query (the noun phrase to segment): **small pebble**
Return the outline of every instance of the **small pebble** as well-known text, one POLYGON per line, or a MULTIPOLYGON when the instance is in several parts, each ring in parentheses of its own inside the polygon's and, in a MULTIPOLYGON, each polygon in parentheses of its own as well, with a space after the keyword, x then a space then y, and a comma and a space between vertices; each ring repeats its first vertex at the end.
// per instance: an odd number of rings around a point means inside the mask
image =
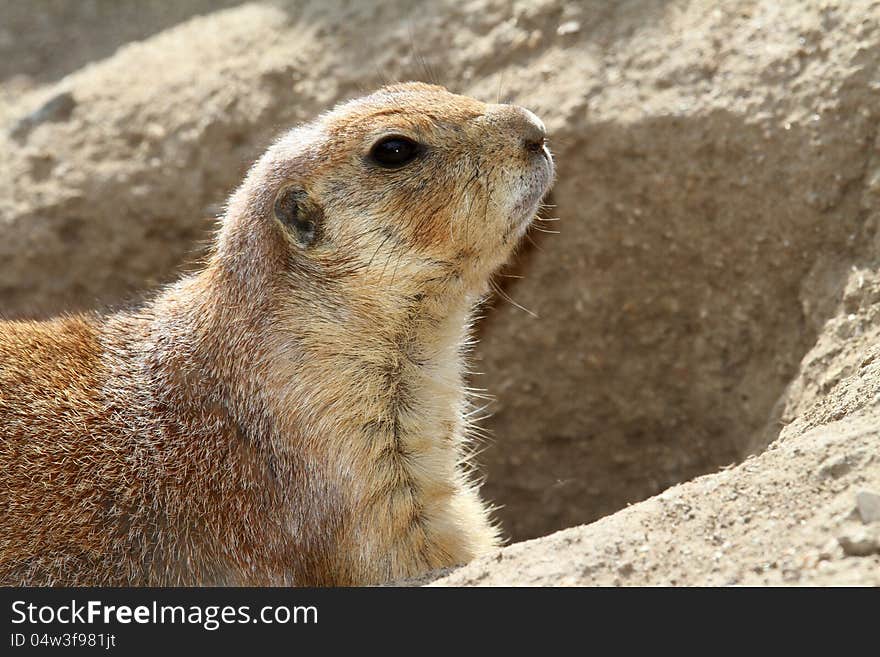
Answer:
POLYGON ((838 537, 838 541, 845 554, 849 556, 868 556, 876 553, 880 553, 880 536, 874 533, 870 532, 865 528, 859 528, 842 534, 838 537))
POLYGON ((831 457, 825 460, 820 466, 818 473, 820 477, 836 479, 848 473, 853 468, 847 455, 839 455, 841 456, 831 457))
POLYGON ((858 492, 856 496, 856 506, 862 522, 866 524, 876 522, 880 522, 880 494, 864 490, 858 492))
POLYGON ((557 29, 557 34, 560 36, 564 36, 578 33, 581 29, 581 24, 577 21, 568 21, 559 25, 557 29))
POLYGON ((839 542, 831 537, 820 550, 818 554, 818 559, 821 561, 825 561, 833 559, 838 549, 839 542))
POLYGON ((71 92, 67 91, 55 95, 47 101, 37 110, 20 119, 12 128, 9 133, 12 138, 19 140, 26 138, 30 131, 39 124, 47 122, 56 122, 68 120, 76 106, 76 102, 71 92))

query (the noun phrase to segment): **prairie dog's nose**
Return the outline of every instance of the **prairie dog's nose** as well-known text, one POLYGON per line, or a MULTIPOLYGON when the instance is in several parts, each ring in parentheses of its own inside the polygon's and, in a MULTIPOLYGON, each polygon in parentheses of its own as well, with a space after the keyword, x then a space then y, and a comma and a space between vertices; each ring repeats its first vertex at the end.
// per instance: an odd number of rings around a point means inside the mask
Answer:
POLYGON ((540 151, 546 143, 546 130, 542 121, 533 113, 527 109, 516 105, 496 105, 493 113, 497 115, 515 135, 519 137, 522 143, 527 150, 535 152, 540 151))
POLYGON ((534 151, 538 151, 545 145, 546 135, 546 130, 544 124, 536 115, 526 108, 515 106, 513 108, 521 117, 521 126, 523 142, 527 150, 534 151))

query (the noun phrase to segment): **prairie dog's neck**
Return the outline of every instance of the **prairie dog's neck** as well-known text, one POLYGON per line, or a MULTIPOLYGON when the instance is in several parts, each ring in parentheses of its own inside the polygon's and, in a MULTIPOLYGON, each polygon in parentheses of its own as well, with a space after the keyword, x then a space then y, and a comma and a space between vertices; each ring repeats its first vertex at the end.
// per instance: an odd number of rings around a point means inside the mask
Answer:
POLYGON ((327 310, 318 306, 317 312, 299 304, 281 310, 274 340, 278 357, 272 368, 278 378, 275 384, 286 388, 300 399, 310 400, 311 418, 318 423, 330 422, 338 429, 342 418, 365 425, 395 421, 409 426, 434 424, 454 418, 461 397, 463 368, 462 348, 467 334, 467 323, 472 301, 463 294, 451 299, 424 294, 400 295, 391 290, 383 292, 377 290, 375 294, 349 298, 327 310))
POLYGON ((342 304, 292 303, 275 310, 271 334, 266 336, 261 395, 271 407, 277 452, 294 452, 309 462, 309 476, 326 481, 337 502, 330 514, 339 527, 340 560, 353 572, 370 573, 371 582, 389 581, 408 575, 414 558, 427 570, 467 559, 473 538, 456 523, 462 508, 473 508, 475 498, 462 465, 465 438, 464 349, 472 300, 466 297, 383 294, 377 291, 363 298, 351 297, 342 304))
POLYGON ((315 338, 315 342, 305 348, 308 356, 299 369, 302 379, 288 389, 301 399, 309 390, 317 391, 310 435, 321 442, 308 448, 322 454, 331 478, 342 483, 347 491, 346 552, 353 560, 352 569, 372 571, 374 581, 390 581, 407 575, 406 565, 417 555, 426 570, 466 559, 467 541, 453 519, 462 488, 468 486, 461 466, 465 439, 464 348, 470 304, 463 296, 458 303, 445 305, 427 297, 417 300, 408 311, 382 318, 368 315, 350 317, 350 322, 315 338))
POLYGON ((366 289, 354 294, 341 293, 332 297, 294 288, 288 296, 273 292, 241 294, 236 285, 218 272, 207 271, 168 290, 154 305, 154 343, 172 345, 174 354, 164 353, 155 359, 172 370, 198 371, 194 380, 167 373, 170 380, 196 383, 196 389, 186 392, 196 396, 209 379, 217 382, 230 397, 230 411, 270 413, 272 418, 235 417, 241 423, 272 421, 282 442, 286 437, 309 443, 323 440, 318 436, 361 433, 364 427, 396 422, 398 432, 405 430, 407 437, 420 433, 445 434, 458 427, 463 403, 464 347, 467 340, 469 315, 476 298, 465 293, 403 292, 391 289, 366 289))
MULTIPOLYGON (((276 514, 291 536, 302 535, 306 525, 328 542, 320 551, 338 553, 338 582, 368 575, 375 582, 407 576, 415 558, 427 569, 462 560, 471 555, 473 537, 455 523, 462 510, 484 517, 462 466, 465 436, 464 351, 473 299, 465 295, 400 294, 390 290, 320 299, 297 289, 246 295, 209 272, 182 282, 162 295, 151 308, 151 333, 145 348, 159 369, 158 390, 170 407, 222 414, 234 429, 228 436, 243 435, 256 456, 269 460, 278 492, 276 514)), ((244 486, 259 491, 266 482, 251 482, 244 486)), ((485 541, 495 540, 487 529, 485 541)))

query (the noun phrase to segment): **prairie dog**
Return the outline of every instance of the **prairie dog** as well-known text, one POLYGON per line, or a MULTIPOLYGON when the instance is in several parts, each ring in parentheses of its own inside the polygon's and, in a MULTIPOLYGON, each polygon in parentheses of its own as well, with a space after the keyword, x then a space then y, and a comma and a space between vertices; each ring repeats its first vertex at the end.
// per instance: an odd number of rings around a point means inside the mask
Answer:
POLYGON ((485 104, 431 85, 407 82, 342 105, 281 137, 254 165, 230 201, 203 270, 178 281, 138 308, 107 314, 83 314, 43 322, 0 322, 0 584, 12 585, 364 585, 414 576, 432 569, 466 562, 498 545, 497 531, 467 467, 467 404, 463 378, 470 314, 494 271, 507 260, 534 215, 555 174, 542 123, 529 111, 512 105, 485 104))

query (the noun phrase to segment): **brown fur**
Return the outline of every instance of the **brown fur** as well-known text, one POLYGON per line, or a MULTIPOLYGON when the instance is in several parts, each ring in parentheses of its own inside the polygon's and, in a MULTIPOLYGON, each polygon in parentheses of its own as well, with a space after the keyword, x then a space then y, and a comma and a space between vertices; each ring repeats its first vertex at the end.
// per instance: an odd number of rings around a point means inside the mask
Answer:
POLYGON ((0 500, 0 583, 86 585, 332 585, 377 583, 467 561, 497 545, 497 534, 466 465, 467 406, 463 381, 469 315, 493 272, 509 255, 553 177, 549 158, 524 149, 522 139, 536 130, 534 118, 515 107, 488 105, 418 83, 391 87, 340 107, 280 139, 253 168, 231 200, 206 269, 175 284, 139 309, 106 315, 68 317, 42 323, 0 322, 0 500), (404 134, 430 146, 426 157, 395 171, 365 162, 371 144, 384 134, 404 134), (320 240, 307 246, 272 213, 277 193, 291 184, 300 190, 305 210, 320 222, 320 240))

